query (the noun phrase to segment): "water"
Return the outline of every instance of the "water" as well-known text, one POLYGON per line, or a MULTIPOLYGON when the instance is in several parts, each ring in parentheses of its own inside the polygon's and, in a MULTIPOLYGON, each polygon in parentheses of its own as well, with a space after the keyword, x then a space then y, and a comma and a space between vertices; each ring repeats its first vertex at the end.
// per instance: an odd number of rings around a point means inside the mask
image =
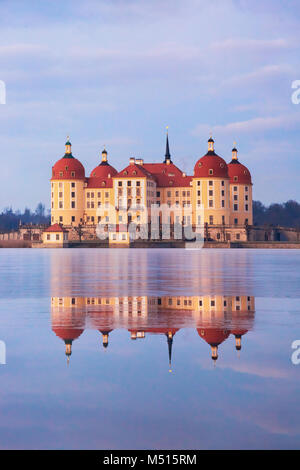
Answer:
POLYGON ((6 343, 6 365, 0 365, 0 447, 4 449, 129 449, 298 448, 300 433, 299 407, 300 367, 292 364, 292 343, 300 337, 300 252, 295 250, 118 250, 84 249, 76 250, 0 249, 0 339, 6 343))

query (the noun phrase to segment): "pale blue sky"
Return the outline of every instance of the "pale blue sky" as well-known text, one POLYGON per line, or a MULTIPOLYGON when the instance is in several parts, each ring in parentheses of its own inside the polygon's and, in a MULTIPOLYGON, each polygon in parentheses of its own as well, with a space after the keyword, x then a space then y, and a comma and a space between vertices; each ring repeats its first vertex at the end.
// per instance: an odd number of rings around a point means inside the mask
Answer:
POLYGON ((210 129, 216 141, 216 151, 229 162, 234 139, 238 142, 240 160, 249 167, 254 179, 254 198, 267 203, 292 199, 300 200, 300 107, 291 103, 291 83, 299 78, 300 6, 298 1, 260 0, 145 0, 27 1, 1 0, 0 5, 0 79, 5 81, 7 89, 7 105, 0 105, 0 151, 2 166, 0 177, 0 210, 7 205, 22 209, 27 205, 34 208, 40 200, 49 207, 51 166, 63 155, 66 136, 70 134, 74 154, 85 165, 87 176, 98 163, 103 145, 107 147, 110 162, 119 170, 126 165, 130 156, 142 157, 148 161, 162 161, 164 153, 165 126, 169 125, 171 151, 174 163, 191 174, 196 160, 205 153, 210 129))

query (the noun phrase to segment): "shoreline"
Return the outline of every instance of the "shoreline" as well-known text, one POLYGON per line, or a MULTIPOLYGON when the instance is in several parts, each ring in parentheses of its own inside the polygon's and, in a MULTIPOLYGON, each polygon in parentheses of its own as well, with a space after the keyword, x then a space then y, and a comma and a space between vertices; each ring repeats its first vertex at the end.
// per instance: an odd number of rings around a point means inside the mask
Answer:
MULTIPOLYGON (((196 242, 190 242, 171 240, 147 241, 149 242, 137 241, 125 246, 117 244, 113 245, 109 245, 108 241, 94 241, 72 242, 66 242, 63 247, 60 245, 46 246, 40 242, 35 242, 28 240, 0 240, 0 248, 38 248, 42 249, 49 248, 105 248, 109 249, 124 248, 137 249, 144 248, 167 248, 172 249, 177 248, 195 248, 194 243, 196 242)), ((300 242, 291 242, 287 241, 283 242, 273 241, 224 242, 213 242, 205 242, 202 248, 207 249, 300 249, 300 242)))

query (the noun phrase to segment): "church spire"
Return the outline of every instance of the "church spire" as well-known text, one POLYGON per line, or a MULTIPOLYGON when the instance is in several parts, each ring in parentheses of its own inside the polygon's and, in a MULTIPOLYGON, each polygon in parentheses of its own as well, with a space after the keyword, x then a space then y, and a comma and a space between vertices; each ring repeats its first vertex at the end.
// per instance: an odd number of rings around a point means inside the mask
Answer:
POLYGON ((164 163, 168 164, 172 163, 171 158, 169 147, 168 131, 168 127, 167 125, 166 144, 166 150, 164 163))

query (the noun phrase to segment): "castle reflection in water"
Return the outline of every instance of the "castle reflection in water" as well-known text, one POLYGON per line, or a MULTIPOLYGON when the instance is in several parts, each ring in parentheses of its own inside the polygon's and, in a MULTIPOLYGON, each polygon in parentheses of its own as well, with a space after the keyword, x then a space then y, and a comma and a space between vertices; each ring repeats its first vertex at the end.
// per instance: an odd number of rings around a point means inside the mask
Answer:
POLYGON ((205 341, 211 348, 211 357, 215 362, 218 358, 220 345, 232 335, 235 339, 235 346, 238 351, 242 349, 242 337, 253 328, 255 309, 254 297, 250 296, 169 296, 159 297, 142 296, 138 297, 51 297, 52 328, 56 335, 64 341, 68 360, 72 352, 73 343, 80 338, 85 329, 96 329, 101 333, 103 346, 107 348, 109 341, 109 336, 115 329, 127 329, 131 340, 143 339, 147 335, 161 335, 166 337, 168 348, 170 367, 174 337, 178 331, 184 328, 195 328, 200 338, 205 341))
POLYGON ((81 252, 75 257, 69 249, 62 258, 60 250, 53 250, 51 257, 51 318, 53 331, 65 344, 65 351, 68 359, 84 331, 88 329, 98 330, 104 347, 108 347, 110 337, 117 330, 128 330, 128 340, 143 340, 146 336, 159 335, 166 341, 170 361, 173 347, 175 347, 179 331, 187 328, 196 330, 200 341, 205 341, 215 362, 221 354, 224 341, 232 341, 232 347, 241 350, 244 336, 253 329, 255 313, 255 298, 246 294, 252 289, 248 285, 246 274, 252 271, 251 260, 246 252, 240 254, 229 277, 228 272, 228 255, 214 250, 202 255, 184 250, 175 250, 170 253, 147 250, 100 250, 81 252), (157 292, 169 292, 171 295, 151 295, 157 292))

